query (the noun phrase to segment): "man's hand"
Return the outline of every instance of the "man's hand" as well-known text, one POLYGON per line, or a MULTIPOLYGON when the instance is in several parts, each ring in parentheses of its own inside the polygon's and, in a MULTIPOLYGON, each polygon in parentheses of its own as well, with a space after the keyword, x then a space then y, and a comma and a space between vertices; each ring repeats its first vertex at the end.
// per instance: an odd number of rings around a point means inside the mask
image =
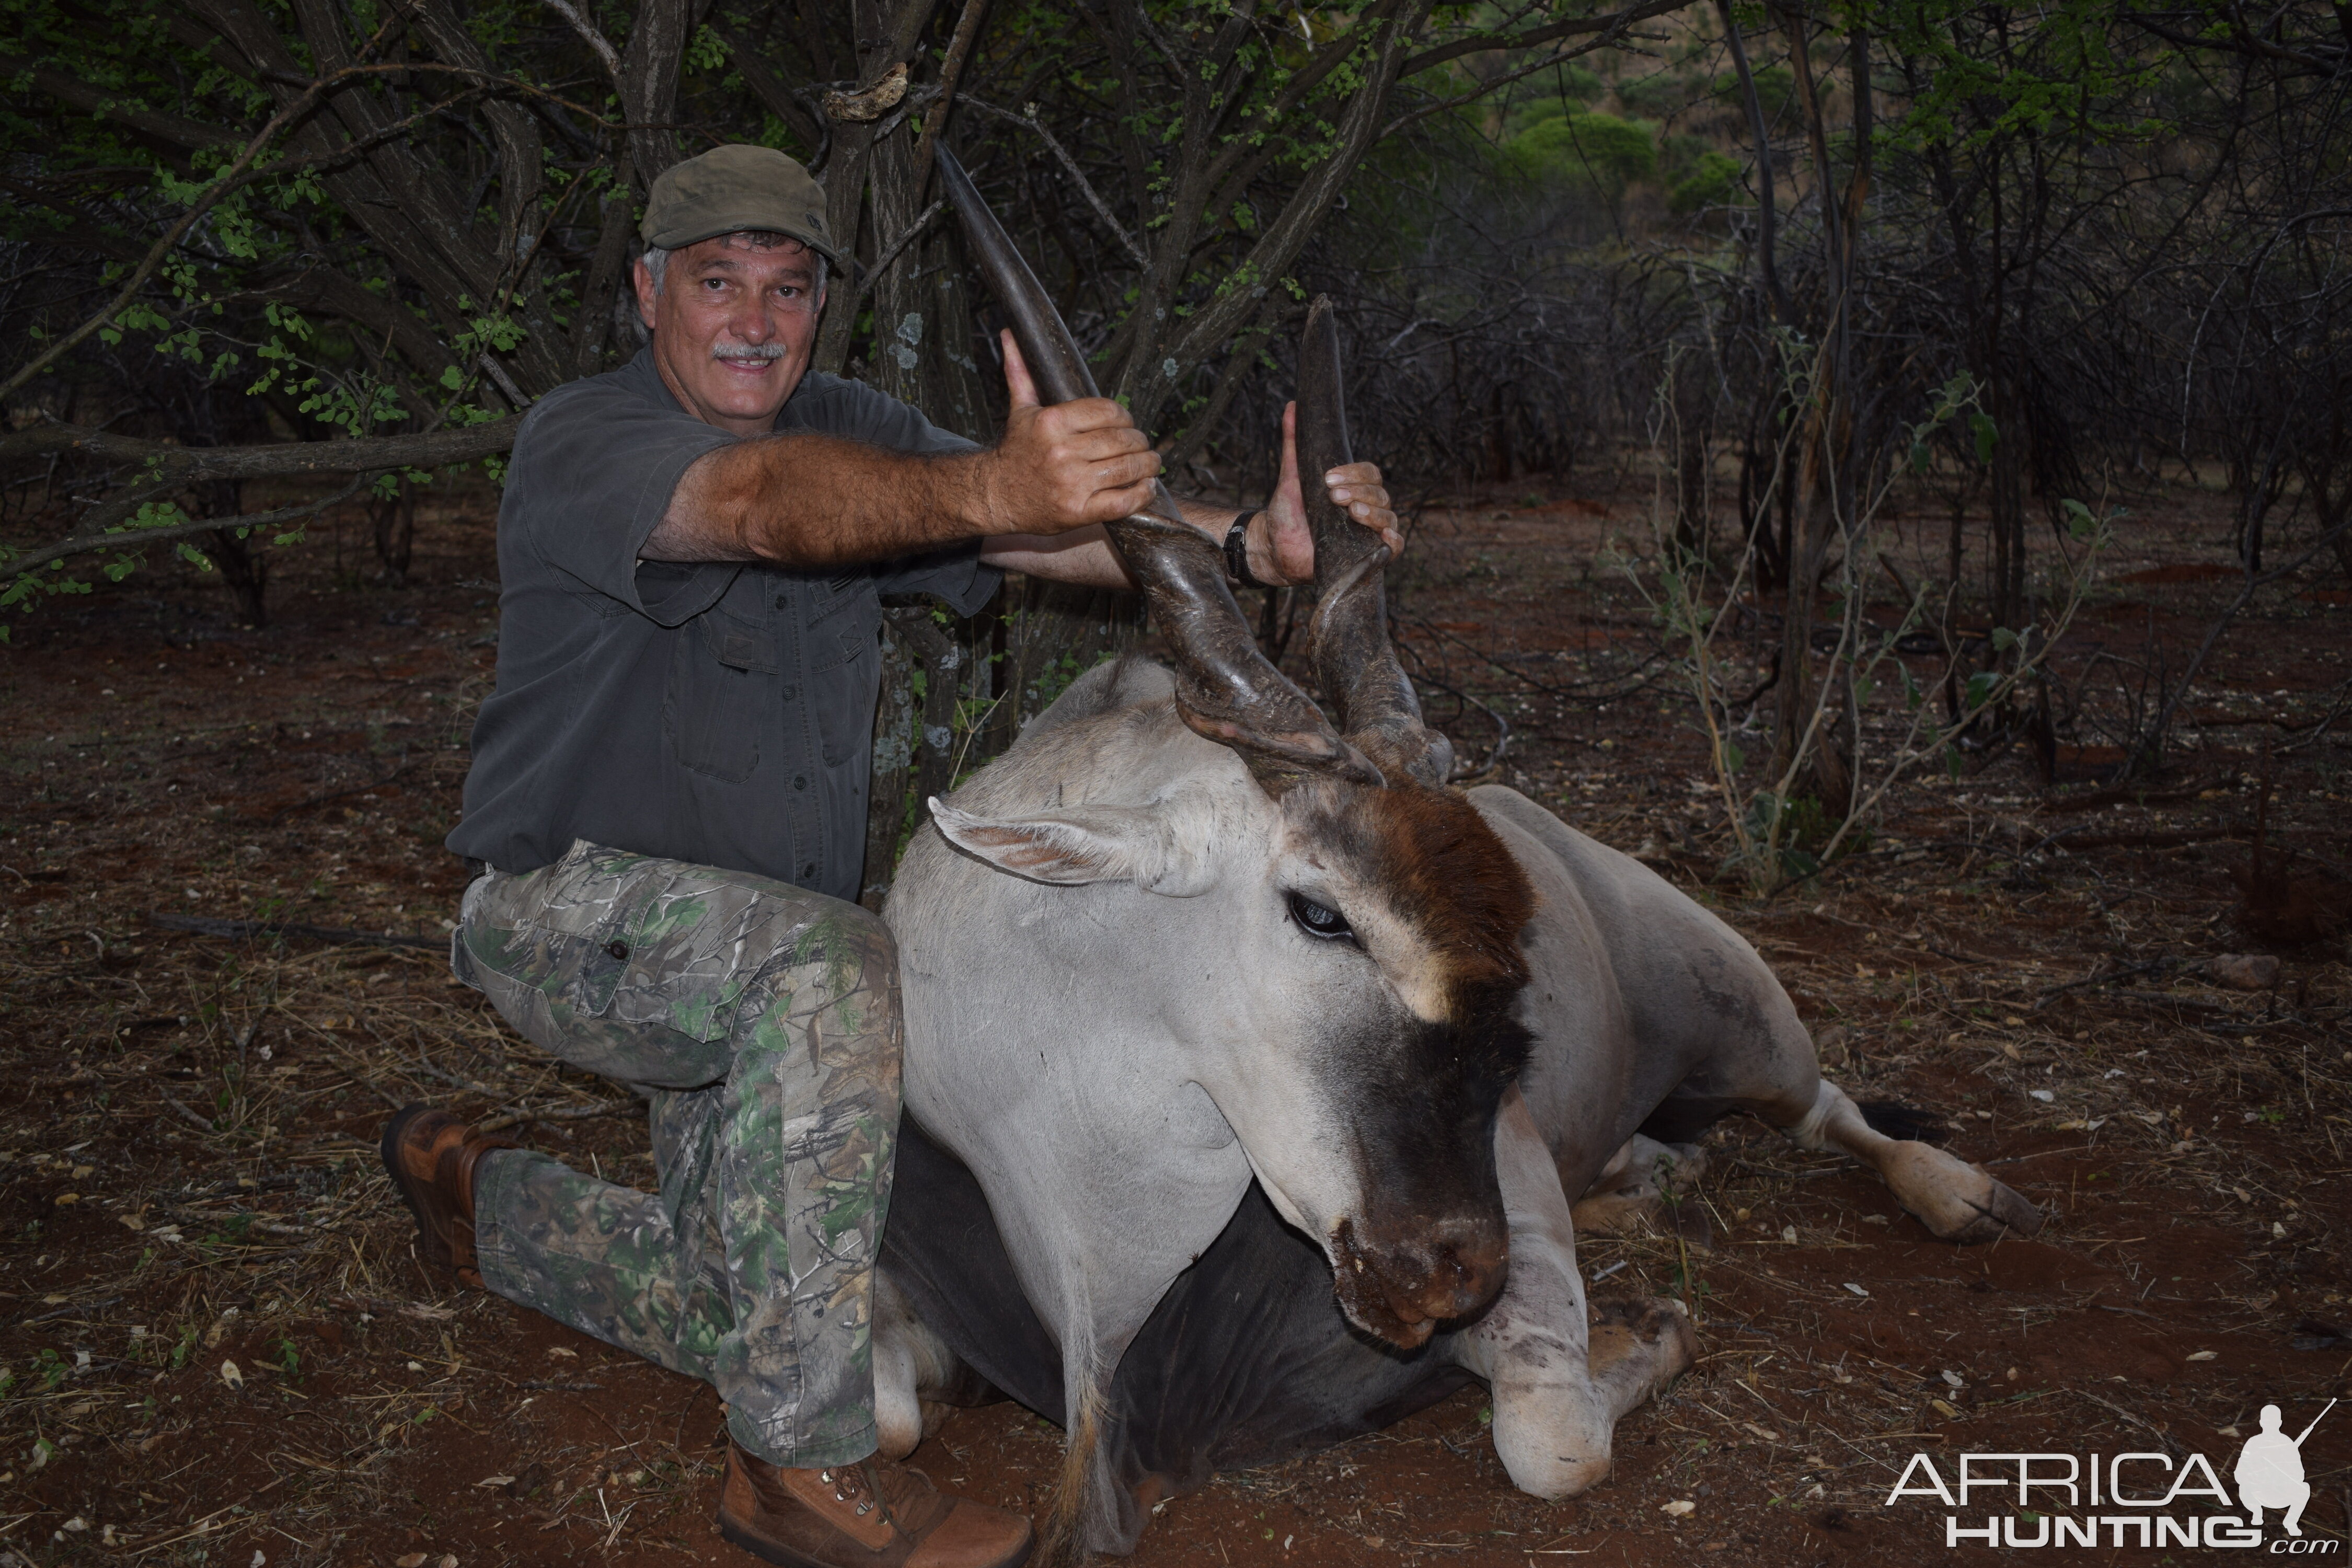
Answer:
POLYGON ((1129 516, 1144 509, 1152 496, 1151 480, 1161 472, 1161 460, 1123 406, 1108 398, 1089 398, 1045 408, 1010 331, 1001 334, 1011 408, 1002 440, 986 456, 977 500, 982 514, 972 520, 985 534, 1051 535, 1129 516))
MULTIPOLYGON (((1294 585, 1314 580, 1314 547, 1305 511, 1296 444, 1296 403, 1286 405, 1283 419, 1283 445, 1279 481, 1268 504, 1254 522, 1247 540, 1252 574, 1266 584, 1294 585)), ((1377 464, 1360 461, 1335 468, 1321 478, 1332 500, 1345 509, 1353 521, 1378 533, 1393 556, 1402 554, 1405 544, 1377 464)))
MULTIPOLYGON (((1013 413, 997 453, 1010 452, 1024 418, 1035 427, 1055 416, 1086 410, 1108 410, 1076 418, 1081 436, 1060 433, 1066 441, 1101 439, 1117 445, 1112 457, 1094 463, 1102 478, 1089 480, 1087 463, 1076 463, 1073 493, 1081 510, 1054 530, 1032 524, 1018 531, 998 531, 983 543, 982 561, 1013 571, 1090 587, 1130 588, 1134 585, 1099 528, 1077 531, 1085 521, 1108 522, 1142 509, 1159 463, 1120 406, 1101 398, 1041 410, 1024 364, 1007 332, 1004 346, 1013 413), (1126 471, 1137 477, 1123 488, 1115 481, 1126 471)), ((1296 447, 1296 405, 1286 407, 1281 469, 1276 492, 1248 528, 1246 542, 1251 573, 1261 583, 1286 586, 1313 582, 1315 548, 1305 513, 1296 447)), ((1330 496, 1359 524, 1377 532, 1394 555, 1402 552, 1404 542, 1376 464, 1359 462, 1338 467, 1321 478, 1330 496)), ((1221 543, 1234 516, 1233 508, 1177 497, 1186 521, 1221 543)))

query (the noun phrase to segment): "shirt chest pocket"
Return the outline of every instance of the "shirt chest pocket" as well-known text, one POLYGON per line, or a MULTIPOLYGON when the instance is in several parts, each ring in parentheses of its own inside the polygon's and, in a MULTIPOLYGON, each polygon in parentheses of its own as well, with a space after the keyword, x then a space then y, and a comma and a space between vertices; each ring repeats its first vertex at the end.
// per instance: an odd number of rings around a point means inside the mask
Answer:
POLYGON ((783 673, 782 651, 773 632, 761 623, 735 616, 721 608, 707 612, 674 638, 665 700, 665 734, 675 758, 686 768, 727 783, 742 783, 759 767, 763 742, 772 748, 780 742, 783 673))
POLYGON ((870 743, 874 708, 878 693, 880 664, 877 641, 881 621, 878 597, 863 574, 817 595, 806 635, 810 703, 824 763, 837 767, 863 752, 870 743))

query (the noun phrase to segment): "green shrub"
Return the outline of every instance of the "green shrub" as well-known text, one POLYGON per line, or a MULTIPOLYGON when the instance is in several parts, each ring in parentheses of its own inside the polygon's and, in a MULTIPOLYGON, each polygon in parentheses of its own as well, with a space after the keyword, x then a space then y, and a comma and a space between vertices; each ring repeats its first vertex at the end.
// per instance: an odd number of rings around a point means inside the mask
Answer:
POLYGON ((1743 166, 1738 159, 1718 152, 1709 151, 1700 155, 1688 174, 1671 185, 1668 197, 1670 210, 1679 216, 1689 216, 1708 207, 1727 205, 1741 192, 1743 166))
POLYGON ((1687 106, 1695 95, 1694 83, 1672 71, 1659 71, 1641 78, 1621 78, 1616 86, 1617 99, 1628 112, 1645 118, 1658 118, 1687 106))
POLYGON ((1603 112, 1577 112, 1542 121, 1507 142, 1508 155, 1531 177, 1546 182, 1565 181, 1585 185, 1613 205, 1630 184, 1654 177, 1658 159, 1653 127, 1643 122, 1626 121, 1603 112))
MULTIPOLYGON (((1768 121, 1776 118, 1795 101, 1795 83, 1793 74, 1788 68, 1780 66, 1761 66, 1752 71, 1759 104, 1768 121)), ((1717 76, 1711 84, 1710 96, 1719 98, 1745 111, 1738 73, 1727 71, 1717 76)))

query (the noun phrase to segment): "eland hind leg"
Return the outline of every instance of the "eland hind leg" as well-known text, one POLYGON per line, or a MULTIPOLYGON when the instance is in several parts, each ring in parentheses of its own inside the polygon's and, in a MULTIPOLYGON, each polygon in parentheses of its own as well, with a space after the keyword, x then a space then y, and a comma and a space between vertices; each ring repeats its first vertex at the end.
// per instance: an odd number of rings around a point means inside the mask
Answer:
POLYGON ((1927 1142, 1890 1136, 1871 1125, 1863 1110, 1842 1089, 1820 1075, 1811 1040, 1779 986, 1759 963, 1760 1028, 1723 1047, 1659 1108, 1643 1130, 1657 1137, 1687 1136, 1728 1110, 1748 1110, 1808 1151, 1842 1151, 1877 1172, 1901 1205, 1939 1239, 1965 1245, 1990 1242, 2007 1235, 2032 1236, 2040 1229, 2043 1215, 2035 1205, 1981 1169, 1927 1142))
POLYGON ((1455 1336, 1453 1350, 1458 1363, 1487 1382, 1492 1394, 1494 1442, 1515 1486, 1549 1500, 1576 1496, 1601 1481, 1609 1472, 1614 1424, 1623 1414, 1662 1391, 1696 1360, 1696 1339, 1677 1303, 1655 1300, 1610 1303, 1598 1309, 1591 1322, 1576 1257, 1570 1207, 1555 1163, 1516 1088, 1505 1099, 1496 1130, 1496 1169, 1510 1226, 1511 1270, 1504 1290, 1483 1317, 1455 1336))
POLYGON ((2011 1234, 2031 1237, 2040 1229, 2044 1216, 2037 1206, 1983 1170, 1927 1142, 1889 1137, 1870 1126, 1861 1108, 1837 1085, 1819 1078, 1813 1101, 1798 1119, 1775 1123, 1800 1147, 1818 1151, 1836 1148, 1876 1170, 1901 1205, 1938 1238, 1962 1245, 1988 1243, 2011 1234))

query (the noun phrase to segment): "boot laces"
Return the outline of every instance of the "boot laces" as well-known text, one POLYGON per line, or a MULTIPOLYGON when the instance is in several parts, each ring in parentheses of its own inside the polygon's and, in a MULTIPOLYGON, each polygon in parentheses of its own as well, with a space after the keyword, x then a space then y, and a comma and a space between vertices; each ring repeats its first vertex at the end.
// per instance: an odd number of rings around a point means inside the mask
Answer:
POLYGON ((877 1503, 861 1466, 821 1469, 819 1478, 835 1489, 836 1501, 852 1506, 856 1514, 862 1517, 872 1511, 877 1503))

